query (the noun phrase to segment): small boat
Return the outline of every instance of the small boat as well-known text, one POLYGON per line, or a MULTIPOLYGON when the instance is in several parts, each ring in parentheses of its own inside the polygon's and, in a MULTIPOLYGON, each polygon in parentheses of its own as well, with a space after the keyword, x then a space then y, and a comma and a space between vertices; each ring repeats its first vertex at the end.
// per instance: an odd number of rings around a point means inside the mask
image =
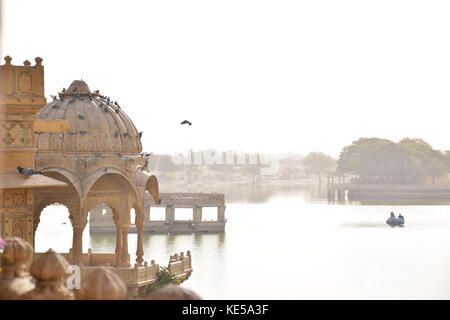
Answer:
POLYGON ((400 215, 399 215, 398 219, 391 211, 391 216, 389 218, 386 222, 388 224, 392 226, 400 226, 404 225, 404 217, 400 215))

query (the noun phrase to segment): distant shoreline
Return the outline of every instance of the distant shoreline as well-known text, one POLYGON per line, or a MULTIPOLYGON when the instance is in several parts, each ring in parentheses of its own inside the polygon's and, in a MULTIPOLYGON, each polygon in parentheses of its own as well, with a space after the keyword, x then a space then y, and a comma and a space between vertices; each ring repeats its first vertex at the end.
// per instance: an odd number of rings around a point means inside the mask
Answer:
POLYGON ((437 185, 415 184, 354 184, 349 183, 345 184, 331 184, 327 185, 328 193, 328 199, 335 198, 335 193, 343 199, 345 191, 349 200, 386 199, 450 199, 450 185, 437 185))
MULTIPOLYGON (((193 187, 196 186, 203 187, 239 186, 257 187, 260 186, 272 186, 295 185, 319 185, 317 178, 313 179, 306 179, 284 180, 267 180, 261 181, 254 183, 249 182, 245 180, 237 181, 226 181, 206 182, 202 183, 196 182, 188 183, 184 181, 160 181, 160 186, 168 187, 179 186, 189 186, 193 187)), ((326 181, 321 183, 326 186, 326 181)))

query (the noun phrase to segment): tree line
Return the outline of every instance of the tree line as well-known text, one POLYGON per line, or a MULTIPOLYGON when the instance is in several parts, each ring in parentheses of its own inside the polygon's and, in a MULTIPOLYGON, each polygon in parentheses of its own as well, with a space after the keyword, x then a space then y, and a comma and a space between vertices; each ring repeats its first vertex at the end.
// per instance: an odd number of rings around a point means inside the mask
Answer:
POLYGON ((401 140, 397 143, 386 139, 374 138, 360 138, 348 146, 344 147, 340 154, 337 164, 337 171, 347 174, 353 175, 358 182, 365 183, 425 183, 429 177, 434 185, 437 178, 447 174, 450 170, 450 151, 442 152, 432 148, 432 146, 422 139, 416 138, 417 139, 406 138, 401 140))
POLYGON ((434 184, 438 177, 444 176, 450 172, 450 150, 444 152, 435 149, 423 139, 417 138, 405 138, 397 142, 379 138, 359 138, 341 150, 338 160, 322 152, 311 152, 305 157, 298 154, 289 154, 280 158, 280 170, 273 176, 263 177, 259 174, 260 170, 260 164, 249 164, 247 157, 244 164, 220 164, 180 165, 173 162, 170 155, 154 155, 150 160, 149 166, 151 171, 157 171, 159 180, 174 179, 188 182, 199 181, 227 181, 231 182, 246 181, 253 184, 265 180, 298 180, 316 177, 319 182, 329 173, 336 172, 350 176, 354 182, 363 183, 395 183, 399 184, 414 183, 425 183, 429 181, 434 184))
POLYGON ((433 185, 437 178, 446 175, 450 172, 450 149, 443 152, 435 149, 423 139, 417 138, 405 138, 397 142, 379 138, 361 138, 343 148, 337 161, 327 154, 319 152, 313 152, 309 154, 302 160, 306 173, 317 175, 320 183, 320 177, 330 172, 343 174, 351 176, 353 182, 364 183, 395 183, 399 184, 414 183, 426 183, 429 179, 433 185))

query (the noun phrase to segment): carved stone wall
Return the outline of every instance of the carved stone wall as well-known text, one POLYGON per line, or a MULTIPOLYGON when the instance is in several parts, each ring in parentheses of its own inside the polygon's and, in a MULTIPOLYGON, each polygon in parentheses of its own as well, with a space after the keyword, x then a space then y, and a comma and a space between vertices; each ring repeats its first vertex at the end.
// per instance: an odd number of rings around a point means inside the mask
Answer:
POLYGON ((13 237, 19 237, 26 240, 33 245, 33 189, 6 189, 4 190, 0 190, 0 197, 2 201, 0 209, 0 221, 1 227, 0 227, 2 235, 6 238, 13 237))
POLYGON ((23 238, 33 245, 33 206, 35 188, 51 185, 64 185, 59 182, 46 178, 39 179, 25 178, 17 172, 17 167, 34 168, 34 126, 37 114, 46 103, 44 92, 44 71, 41 58, 36 58, 34 67, 27 59, 22 66, 11 65, 12 57, 6 56, 4 65, 0 65, 0 179, 3 183, 0 192, 0 236, 5 238, 14 237, 23 238), (31 186, 25 187, 28 182, 31 186))
POLYGON ((46 103, 46 99, 44 95, 44 72, 41 58, 35 58, 36 65, 32 66, 28 60, 24 62, 24 66, 16 66, 11 64, 12 58, 8 56, 5 59, 5 64, 0 66, 0 147, 2 151, 0 158, 0 167, 3 172, 15 172, 17 166, 28 167, 34 167, 34 123, 37 114, 46 103))

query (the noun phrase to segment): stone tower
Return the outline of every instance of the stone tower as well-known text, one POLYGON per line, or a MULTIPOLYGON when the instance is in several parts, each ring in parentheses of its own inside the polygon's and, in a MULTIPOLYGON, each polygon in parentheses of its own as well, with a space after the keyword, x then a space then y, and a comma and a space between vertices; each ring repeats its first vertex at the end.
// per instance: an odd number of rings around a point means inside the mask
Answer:
MULTIPOLYGON (((20 66, 11 65, 12 57, 6 56, 4 65, 0 65, 0 236, 5 238, 12 237, 21 237, 33 245, 34 231, 34 219, 33 215, 34 197, 35 188, 67 186, 65 183, 39 174, 30 176, 25 176, 18 173, 17 167, 34 168, 34 157, 35 153, 34 138, 36 115, 46 103, 44 92, 44 71, 41 58, 37 57, 34 66, 27 60, 20 66)), ((39 130, 46 130, 44 127, 39 130)))

